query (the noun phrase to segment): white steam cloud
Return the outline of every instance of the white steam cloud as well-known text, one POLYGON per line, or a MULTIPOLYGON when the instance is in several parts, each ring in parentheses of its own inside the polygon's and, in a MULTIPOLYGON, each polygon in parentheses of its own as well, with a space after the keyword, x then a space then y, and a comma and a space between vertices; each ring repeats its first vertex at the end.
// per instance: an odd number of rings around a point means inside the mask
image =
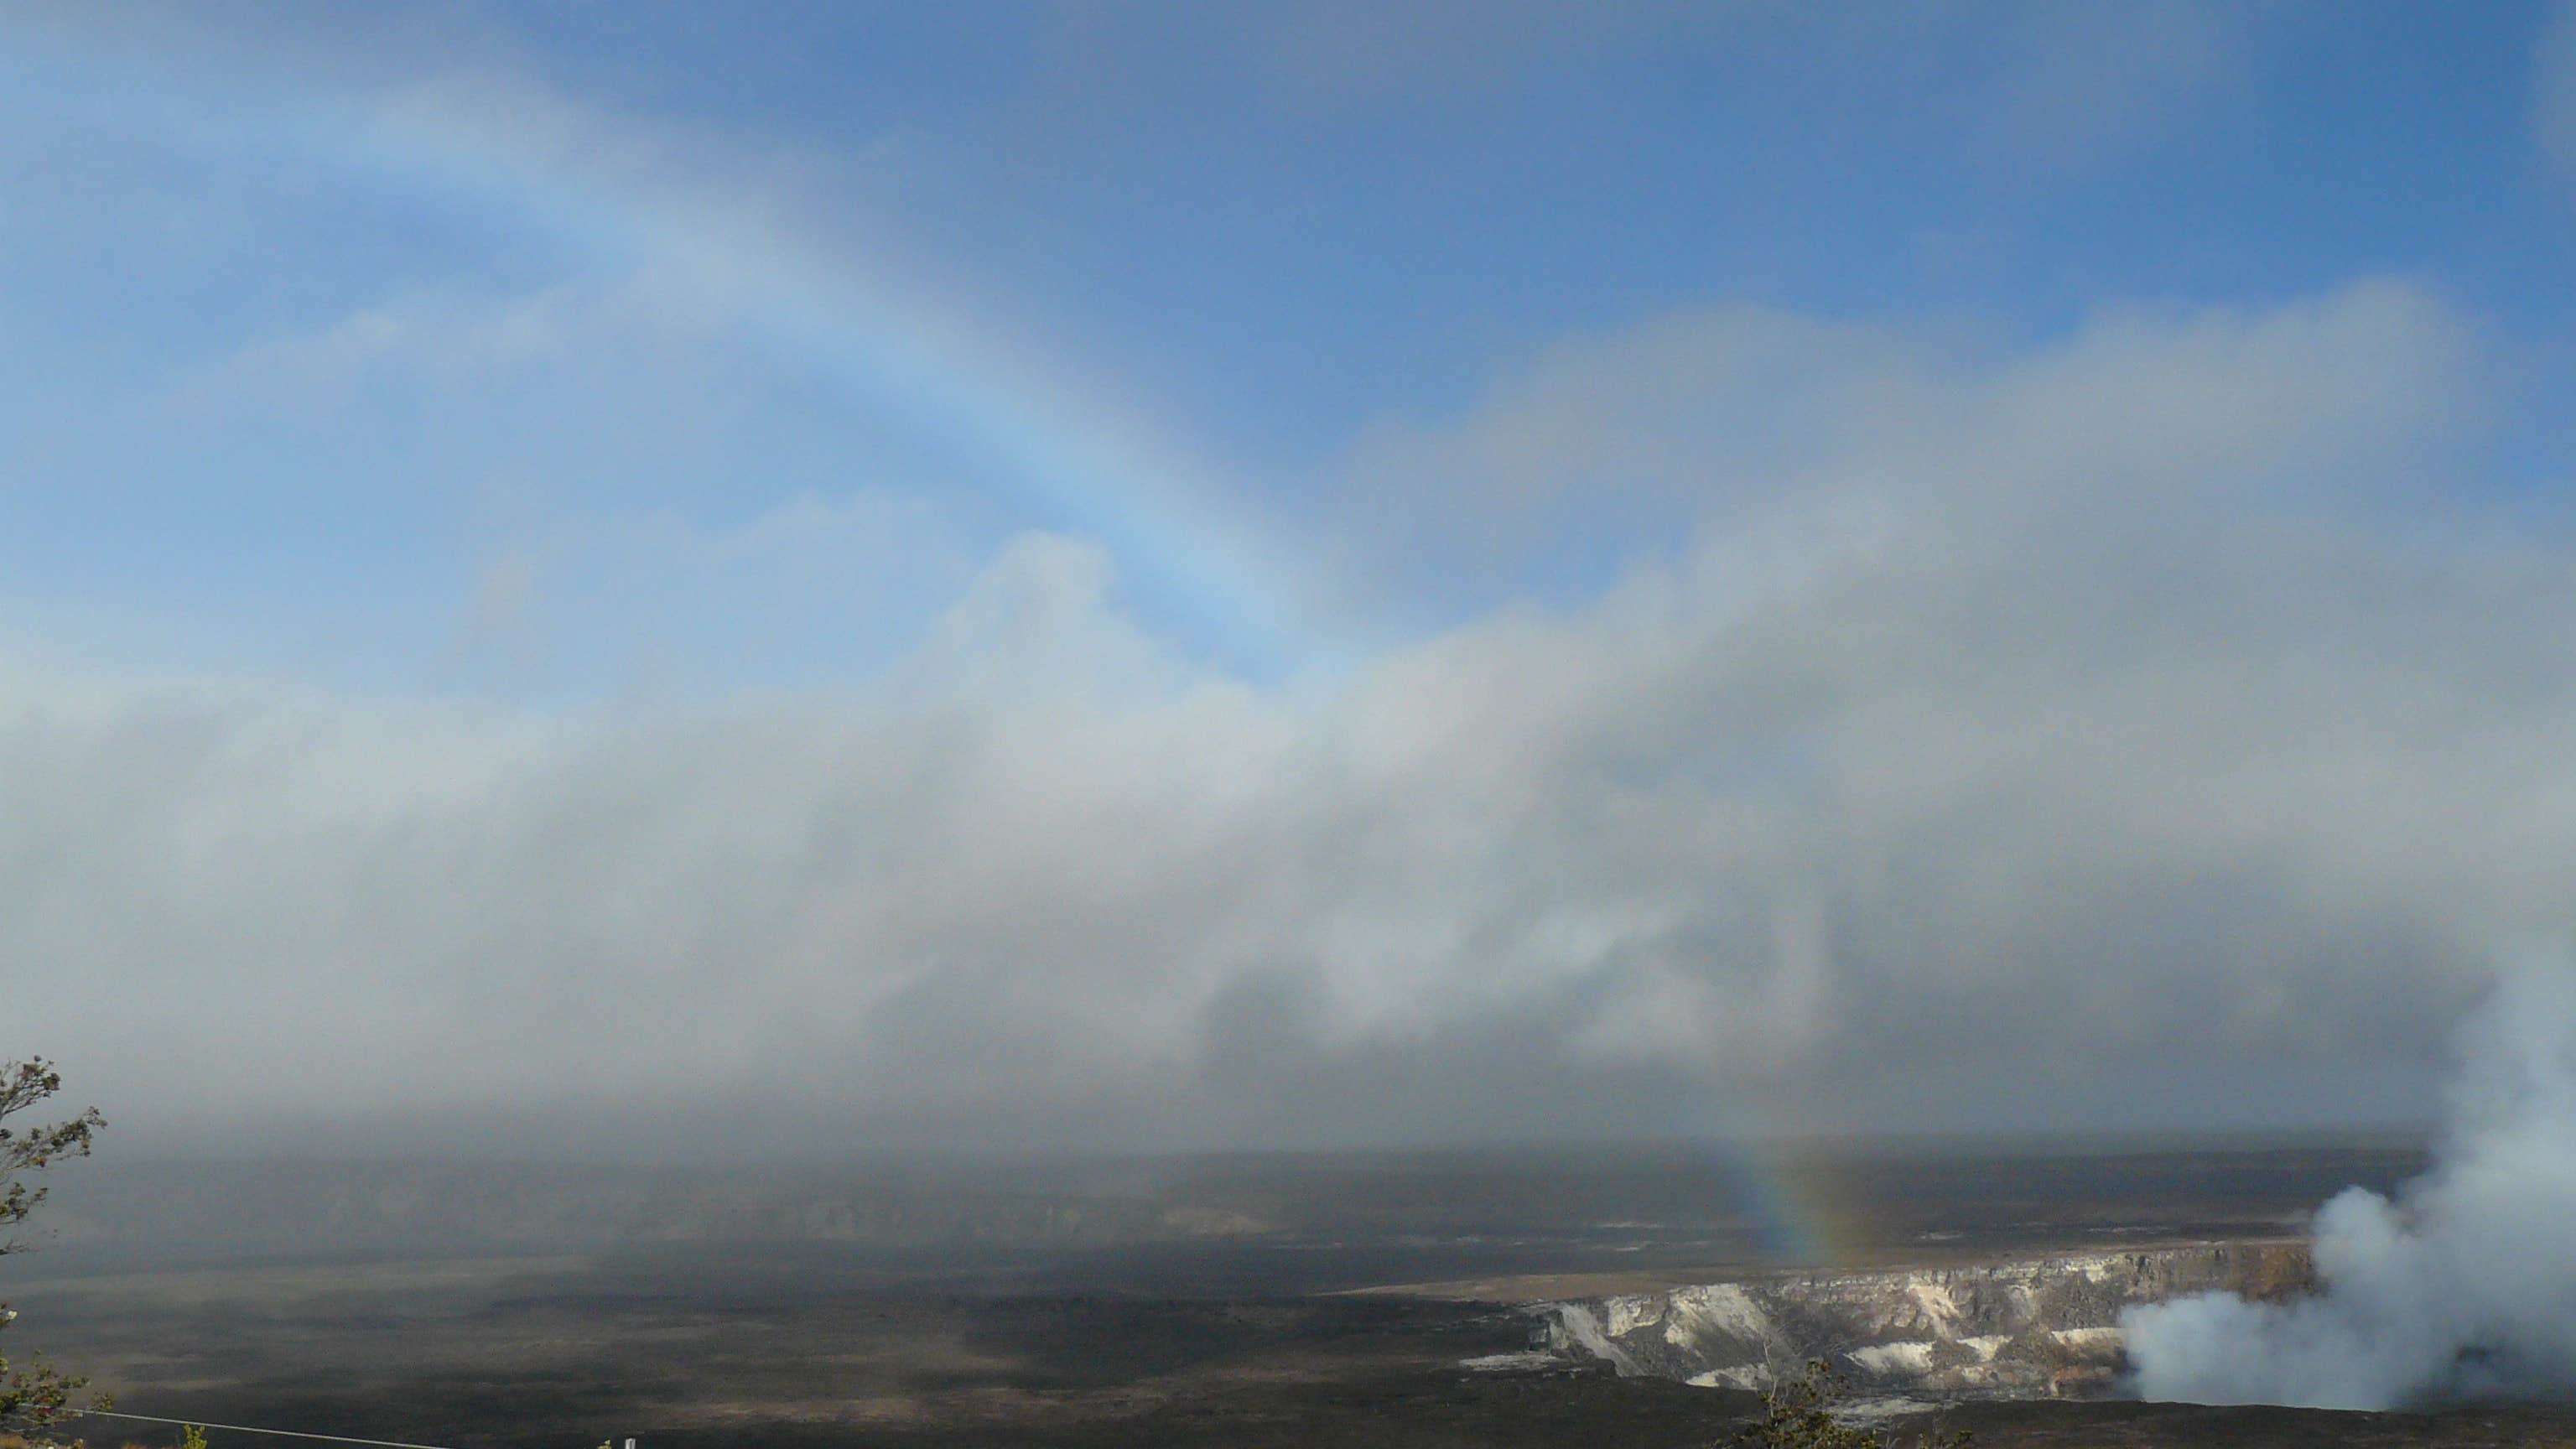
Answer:
POLYGON ((2453 1097, 2450 1123, 2434 1168, 2390 1200, 2365 1189, 2350 1188, 2323 1207, 2315 1224, 2315 1256, 2324 1291, 2286 1304, 2254 1303, 2223 1292, 2133 1309, 2123 1319, 2142 1397, 2214 1403, 2280 1403, 2344 1409, 2384 1409, 2432 1396, 2539 1392, 2576 1381, 2576 1107, 2576 974, 2563 967, 2530 967, 2509 978, 2464 1031, 2466 1066, 2453 1097))

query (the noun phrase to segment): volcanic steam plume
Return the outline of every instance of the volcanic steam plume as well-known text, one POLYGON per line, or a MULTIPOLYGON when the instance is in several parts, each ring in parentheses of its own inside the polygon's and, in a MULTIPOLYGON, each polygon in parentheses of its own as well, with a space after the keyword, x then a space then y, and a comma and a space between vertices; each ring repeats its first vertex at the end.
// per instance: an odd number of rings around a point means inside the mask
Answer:
POLYGON ((2546 965, 2511 975, 2462 1032, 2463 1064, 2433 1167, 2389 1199, 2356 1186, 2328 1201, 2314 1222, 2314 1255, 2322 1291, 2311 1297, 2276 1305, 2218 1292, 2132 1309, 2122 1316, 2138 1393, 2145 1399, 2383 1409, 2430 1397, 2563 1392, 2576 1380, 2576 971, 2546 965))

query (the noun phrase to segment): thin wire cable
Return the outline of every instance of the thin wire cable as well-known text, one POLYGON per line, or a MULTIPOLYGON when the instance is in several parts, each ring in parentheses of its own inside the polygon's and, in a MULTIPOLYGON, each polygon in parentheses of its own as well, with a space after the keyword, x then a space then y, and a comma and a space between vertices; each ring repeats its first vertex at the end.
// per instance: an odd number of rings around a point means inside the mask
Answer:
POLYGON ((100 1410, 79 1410, 76 1414, 68 1412, 60 1416, 66 1420, 76 1417, 93 1417, 129 1420, 203 1429, 260 1434, 358 1445, 375 1446, 379 1449, 449 1449, 449 1446, 428 1445, 249 1426, 212 1423, 198 1420, 170 1418, 100 1410))

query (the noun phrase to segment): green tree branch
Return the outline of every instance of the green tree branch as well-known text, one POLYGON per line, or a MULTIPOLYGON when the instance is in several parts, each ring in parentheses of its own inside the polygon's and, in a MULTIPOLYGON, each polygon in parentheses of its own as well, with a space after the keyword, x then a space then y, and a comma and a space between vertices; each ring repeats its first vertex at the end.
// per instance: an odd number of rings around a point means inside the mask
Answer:
MULTIPOLYGON (((90 1156, 95 1135, 107 1124, 94 1106, 66 1119, 40 1126, 10 1124, 54 1097, 61 1089, 61 1076, 42 1058, 23 1061, 0 1061, 0 1256, 25 1250, 25 1244, 9 1232, 24 1223, 46 1196, 46 1190, 25 1180, 65 1159, 90 1156)), ((108 1408, 104 1394, 80 1399, 88 1379, 66 1374, 39 1359, 22 1368, 0 1356, 0 1431, 14 1432, 40 1445, 50 1445, 52 1429, 86 1409, 108 1408)), ((9 1327, 17 1315, 0 1302, 0 1331, 9 1327)))

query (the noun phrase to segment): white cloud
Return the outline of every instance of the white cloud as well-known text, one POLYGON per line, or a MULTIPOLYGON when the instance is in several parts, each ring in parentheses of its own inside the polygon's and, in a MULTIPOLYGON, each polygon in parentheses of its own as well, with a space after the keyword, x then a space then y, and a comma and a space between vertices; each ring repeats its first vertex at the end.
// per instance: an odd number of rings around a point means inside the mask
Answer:
MULTIPOLYGON (((2372 283, 2267 313, 2121 314, 2052 347, 1950 367, 1902 336, 1754 314, 1683 320, 1569 353, 1407 449, 1381 476, 1439 502, 1477 497, 1481 468, 1512 466, 1529 509, 1565 506, 1550 477, 1605 447, 1690 525, 1672 551, 1577 607, 1506 607, 1379 656, 1331 686, 1253 687, 1175 654, 1121 609, 1105 555, 1080 540, 1030 534, 987 559, 915 652, 865 685, 686 707, 607 706, 562 717, 364 701, 278 686, 99 678, 24 663, 0 679, 0 990, 31 1013, 25 1043, 61 1057, 141 1134, 227 1133, 278 1120, 512 1124, 521 1135, 627 1132, 625 1147, 730 1141, 747 1111, 798 1140, 1229 1141, 1797 1122, 1842 1126, 2297 1118, 2405 1108, 2498 938, 2565 926, 2576 774, 2553 763, 2576 721, 2576 607, 2556 543, 2486 537, 2405 486, 2462 421, 2474 334, 2418 292, 2372 283), (1733 399, 1732 378, 1774 380, 1758 407, 1733 399)), ((822 501, 738 530, 736 541, 837 530, 858 514, 822 501)))
POLYGON ((1346 574, 1399 597, 1453 575, 1509 586, 1533 580, 1607 515, 1631 533, 1650 522, 1676 535, 1774 517, 1792 501, 1811 519, 1856 525, 1895 505, 1919 528, 1968 508, 2093 508, 2139 492, 2196 494, 2204 504, 2236 491, 2265 507, 2378 489, 2414 476, 2415 454, 2475 415, 2484 375, 2470 328, 2422 289, 2385 279, 2270 311, 2114 309, 2061 340, 2020 353, 1747 307, 1665 316, 1627 332, 1563 344, 1506 378, 1465 417, 1373 429, 1333 469, 1332 482, 1367 526, 1337 535, 1346 574))

